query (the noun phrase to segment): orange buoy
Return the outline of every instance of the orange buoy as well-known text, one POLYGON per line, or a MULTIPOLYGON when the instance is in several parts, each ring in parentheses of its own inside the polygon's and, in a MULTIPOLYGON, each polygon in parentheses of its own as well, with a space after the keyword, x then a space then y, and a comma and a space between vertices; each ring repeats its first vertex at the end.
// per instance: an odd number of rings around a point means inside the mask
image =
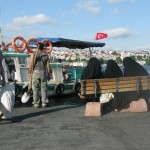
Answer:
POLYGON ((43 40, 42 41, 42 42, 46 47, 44 51, 46 53, 50 54, 52 50, 52 44, 49 40, 45 39, 43 40))
POLYGON ((30 38, 27 42, 27 47, 28 53, 33 53, 34 52, 30 46, 29 46, 31 41, 35 42, 37 46, 38 44, 39 43, 37 39, 33 38, 30 38))
POLYGON ((22 52, 26 49, 27 45, 26 42, 24 38, 20 36, 17 36, 13 38, 12 43, 12 48, 17 52, 22 52), (17 44, 16 46, 16 41, 19 40, 21 41, 21 44, 17 44))

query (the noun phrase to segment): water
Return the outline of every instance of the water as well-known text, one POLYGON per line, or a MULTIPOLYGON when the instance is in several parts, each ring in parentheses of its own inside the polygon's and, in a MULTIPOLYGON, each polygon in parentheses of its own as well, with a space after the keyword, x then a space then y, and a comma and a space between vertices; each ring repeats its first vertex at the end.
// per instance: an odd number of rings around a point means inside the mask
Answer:
POLYGON ((143 65, 143 66, 148 72, 150 75, 150 65, 143 65))
MULTIPOLYGON (((66 69, 68 74, 71 78, 71 80, 75 80, 74 74, 75 76, 74 71, 75 68, 71 67, 72 68, 68 68, 66 69)), ((76 78, 79 79, 80 79, 83 69, 83 67, 79 67, 75 69, 77 70, 76 73, 76 78)), ((148 72, 150 75, 150 65, 143 65, 143 66, 148 72)), ((103 71, 106 69, 106 65, 105 64, 102 68, 102 72, 103 71)), ((123 72, 123 66, 120 66, 120 67, 122 70, 123 72)))
POLYGON ((69 76, 71 81, 72 80, 80 79, 83 71, 85 69, 82 67, 75 67, 77 68, 72 67, 70 68, 66 68, 67 73, 69 76))
POLYGON ((150 65, 144 65, 143 67, 147 70, 150 75, 150 65))

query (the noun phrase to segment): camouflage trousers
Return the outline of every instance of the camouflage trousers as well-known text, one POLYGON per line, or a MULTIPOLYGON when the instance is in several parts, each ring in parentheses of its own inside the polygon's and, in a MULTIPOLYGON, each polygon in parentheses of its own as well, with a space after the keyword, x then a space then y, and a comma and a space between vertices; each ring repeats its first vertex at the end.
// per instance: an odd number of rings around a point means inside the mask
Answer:
POLYGON ((40 90, 41 92, 41 96, 42 104, 46 104, 48 103, 47 94, 47 83, 46 72, 41 70, 34 70, 32 78, 32 82, 33 98, 33 104, 35 105, 39 105, 40 101, 40 90))

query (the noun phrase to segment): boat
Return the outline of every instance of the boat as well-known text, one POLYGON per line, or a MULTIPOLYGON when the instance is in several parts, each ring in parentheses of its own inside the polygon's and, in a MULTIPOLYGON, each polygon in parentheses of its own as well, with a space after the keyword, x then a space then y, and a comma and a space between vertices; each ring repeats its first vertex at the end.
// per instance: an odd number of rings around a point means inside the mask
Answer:
MULTIPOLYGON (((29 67, 30 53, 34 51, 34 47, 32 43, 34 41, 37 45, 37 41, 39 42, 43 41, 45 42, 50 41, 51 45, 53 45, 56 47, 78 48, 82 48, 80 49, 86 48, 97 47, 101 47, 105 45, 104 43, 85 42, 83 41, 73 40, 58 38, 32 38, 27 41, 28 45, 27 44, 27 49, 28 49, 30 45, 30 50, 25 53, 23 52, 25 48, 26 43, 24 39, 22 37, 16 36, 18 37, 13 38, 12 42, 13 43, 8 45, 12 45, 13 51, 8 51, 8 47, 7 46, 7 51, 3 51, 3 55, 5 58, 4 67, 5 75, 5 79, 7 83, 9 78, 10 80, 15 81, 16 89, 16 97, 21 97, 26 90, 28 86, 29 82, 29 67), (18 46, 22 48, 18 50, 16 45, 15 44, 15 43, 17 39, 21 40, 23 42, 18 46), (22 47, 20 46, 23 45, 22 47)), ((48 96, 58 96, 70 94, 75 94, 80 92, 81 85, 80 82, 80 78, 84 67, 74 67, 67 68, 69 77, 66 81, 63 76, 62 70, 63 66, 61 63, 56 62, 52 62, 50 63, 51 75, 51 79, 47 84, 48 88, 47 90, 48 96)), ((52 50, 48 52, 50 56, 50 54, 52 50)))
MULTIPOLYGON (((8 81, 8 79, 10 79, 16 83, 16 96, 18 96, 20 97, 23 93, 25 89, 29 82, 29 62, 30 56, 29 54, 21 53, 16 53, 11 52, 7 53, 3 53, 3 55, 5 58, 4 67, 6 84, 8 81), (8 68, 12 68, 10 73, 10 69, 8 68)), ((62 72, 62 67, 63 67, 61 63, 50 63, 51 73, 51 79, 48 83, 48 95, 53 96, 55 95, 70 94, 76 93, 80 91, 80 83, 79 81, 83 68, 72 68, 73 72, 68 74, 69 76, 69 80, 64 80, 62 72)))

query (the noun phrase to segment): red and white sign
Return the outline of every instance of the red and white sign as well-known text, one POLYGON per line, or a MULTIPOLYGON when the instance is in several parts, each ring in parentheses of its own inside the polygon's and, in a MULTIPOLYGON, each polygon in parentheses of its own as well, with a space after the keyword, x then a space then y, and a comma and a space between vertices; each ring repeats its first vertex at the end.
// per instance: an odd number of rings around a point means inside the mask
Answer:
POLYGON ((95 40, 104 39, 102 38, 107 38, 107 34, 105 33, 97 33, 96 36, 95 40))

